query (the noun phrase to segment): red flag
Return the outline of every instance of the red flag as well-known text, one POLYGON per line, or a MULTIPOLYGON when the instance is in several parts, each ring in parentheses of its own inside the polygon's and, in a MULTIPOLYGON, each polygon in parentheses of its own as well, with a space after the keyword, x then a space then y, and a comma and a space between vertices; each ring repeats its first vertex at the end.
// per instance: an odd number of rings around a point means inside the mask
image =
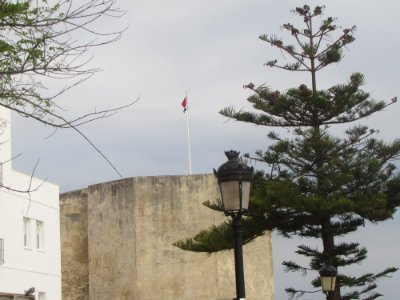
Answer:
POLYGON ((182 102, 181 104, 184 109, 183 112, 185 113, 188 108, 187 103, 187 95, 182 102))

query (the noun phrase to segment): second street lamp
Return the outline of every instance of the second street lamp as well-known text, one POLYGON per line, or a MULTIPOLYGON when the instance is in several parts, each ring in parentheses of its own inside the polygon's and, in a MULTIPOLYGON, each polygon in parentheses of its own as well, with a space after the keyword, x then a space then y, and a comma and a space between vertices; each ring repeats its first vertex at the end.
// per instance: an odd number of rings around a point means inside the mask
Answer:
POLYGON ((335 267, 329 264, 326 264, 319 270, 321 283, 322 290, 329 298, 329 294, 334 292, 336 288, 336 283, 337 271, 335 267))
POLYGON ((234 248, 235 268, 236 292, 237 300, 245 299, 244 268, 243 270, 242 231, 242 225, 241 220, 242 216, 248 209, 250 193, 250 184, 253 172, 253 167, 250 167, 241 160, 239 158, 239 152, 231 150, 225 152, 228 159, 228 161, 221 165, 216 172, 214 168, 214 173, 218 180, 225 215, 232 217, 234 234, 234 248))

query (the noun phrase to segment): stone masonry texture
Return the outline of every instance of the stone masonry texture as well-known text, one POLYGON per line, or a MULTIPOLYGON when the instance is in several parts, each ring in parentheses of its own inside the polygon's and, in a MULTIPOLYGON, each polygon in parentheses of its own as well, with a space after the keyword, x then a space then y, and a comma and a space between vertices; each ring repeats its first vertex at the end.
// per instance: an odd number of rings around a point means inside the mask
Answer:
MULTIPOLYGON (((235 295, 235 284, 233 250, 210 254, 184 251, 171 245, 175 241, 192 236, 201 230, 220 223, 224 220, 223 214, 209 209, 201 204, 207 200, 213 201, 220 196, 214 175, 204 175, 140 177, 130 178, 94 185, 82 190, 61 194, 61 223, 63 300, 221 300, 233 299, 235 295)), ((270 234, 266 235, 244 246, 244 263, 247 300, 273 300, 273 278, 270 234)))
POLYGON ((60 228, 62 236, 61 240, 62 264, 62 300, 89 300, 88 290, 89 284, 89 277, 87 227, 88 222, 87 205, 87 190, 82 190, 63 194, 60 198, 60 228))

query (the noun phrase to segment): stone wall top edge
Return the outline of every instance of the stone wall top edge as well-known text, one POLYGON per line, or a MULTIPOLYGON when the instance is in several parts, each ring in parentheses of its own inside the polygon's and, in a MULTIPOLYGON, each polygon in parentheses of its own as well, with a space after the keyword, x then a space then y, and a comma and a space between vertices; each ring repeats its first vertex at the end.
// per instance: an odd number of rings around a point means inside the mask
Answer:
POLYGON ((102 182, 90 185, 81 189, 78 189, 61 193, 60 196, 60 200, 62 196, 67 198, 81 193, 88 193, 90 189, 91 190, 95 190, 99 187, 106 185, 110 185, 115 184, 126 182, 144 180, 152 180, 156 179, 163 180, 171 178, 198 178, 210 176, 214 176, 213 174, 209 173, 205 173, 201 174, 191 174, 193 175, 188 174, 182 175, 184 174, 178 175, 163 175, 147 176, 143 176, 129 177, 110 181, 102 182))
POLYGON ((79 194, 84 193, 88 193, 88 189, 89 190, 86 186, 86 188, 79 189, 71 191, 65 192, 60 194, 60 200, 65 197, 68 198, 79 195, 79 194))
POLYGON ((184 178, 198 178, 210 176, 213 174, 209 173, 207 174, 196 174, 188 175, 190 174, 182 175, 169 175, 147 176, 143 176, 129 177, 121 179, 105 182, 103 182, 91 185, 90 184, 87 189, 94 190, 101 186, 117 184, 126 182, 148 180, 153 180, 157 179, 161 181, 173 178, 173 179, 184 178))

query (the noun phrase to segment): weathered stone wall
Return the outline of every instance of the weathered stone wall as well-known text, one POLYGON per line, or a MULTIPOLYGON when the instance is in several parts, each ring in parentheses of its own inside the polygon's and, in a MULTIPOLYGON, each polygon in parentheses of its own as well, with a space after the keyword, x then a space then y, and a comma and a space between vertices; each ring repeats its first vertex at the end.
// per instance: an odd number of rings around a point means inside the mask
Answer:
MULTIPOLYGON (((225 251, 213 254, 195 253, 184 251, 170 245, 177 240, 191 236, 213 224, 219 224, 223 219, 223 215, 207 208, 200 203, 209 200, 214 200, 218 195, 215 177, 211 175, 195 175, 191 176, 168 176, 131 178, 90 186, 87 190, 89 277, 89 300, 117 299, 122 300, 202 300, 233 299, 235 294, 233 251, 225 251)), ((267 235, 244 247, 244 258, 247 300, 273 300, 273 286, 271 244, 270 236, 267 235)), ((70 202, 68 198, 77 199, 74 193, 61 195, 64 202, 70 202)), ((62 234, 62 241, 72 248, 79 243, 64 241, 69 236, 62 234)), ((63 287, 72 285, 64 282, 72 278, 63 276, 63 287)), ((68 265, 75 264, 73 257, 69 256, 70 261, 68 265)), ((70 297, 63 300, 83 299, 70 297)), ((73 222, 73 220, 62 217, 65 221, 73 222)))
MULTIPOLYGON (((89 187, 88 211, 89 217, 88 223, 89 233, 89 252, 90 286, 89 291, 90 299, 139 299, 135 296, 137 280, 136 260, 141 259, 137 254, 137 234, 136 225, 143 220, 137 220, 135 213, 136 210, 135 187, 131 184, 133 179, 127 179, 115 182, 100 184, 89 187)), ((142 236, 141 239, 149 239, 154 238, 142 236)))
POLYGON ((63 194, 60 197, 60 211, 61 251, 62 287, 62 300, 89 300, 88 290, 89 284, 88 246, 87 231, 88 233, 87 194, 87 189, 63 194))

